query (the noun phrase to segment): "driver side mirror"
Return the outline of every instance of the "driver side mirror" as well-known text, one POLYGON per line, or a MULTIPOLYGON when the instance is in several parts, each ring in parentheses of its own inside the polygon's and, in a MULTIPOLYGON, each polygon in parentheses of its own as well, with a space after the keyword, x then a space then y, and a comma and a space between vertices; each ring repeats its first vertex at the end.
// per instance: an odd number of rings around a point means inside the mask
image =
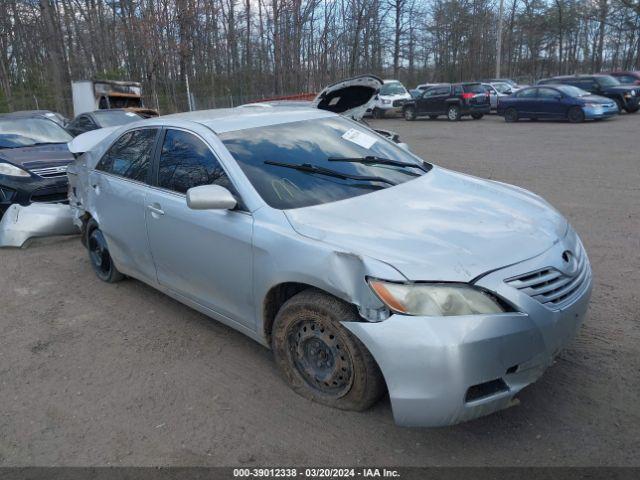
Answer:
POLYGON ((196 210, 230 210, 236 207, 237 201, 227 188, 217 185, 201 185, 203 186, 193 187, 187 190, 186 195, 187 206, 191 209, 196 210))

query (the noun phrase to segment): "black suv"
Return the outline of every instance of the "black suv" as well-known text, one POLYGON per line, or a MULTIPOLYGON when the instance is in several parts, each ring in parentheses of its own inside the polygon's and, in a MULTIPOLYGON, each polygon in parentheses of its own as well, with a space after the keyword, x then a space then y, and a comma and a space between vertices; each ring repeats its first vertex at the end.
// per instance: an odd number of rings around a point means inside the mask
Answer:
POLYGON ((423 115, 433 119, 445 114, 450 121, 457 121, 463 116, 469 115, 475 119, 481 119, 483 115, 490 113, 490 97, 485 88, 479 83, 458 83, 454 84, 441 84, 430 87, 417 97, 407 101, 403 106, 403 112, 405 119, 411 121, 423 115))
POLYGON ((625 110, 630 113, 636 113, 640 108, 640 87, 634 87, 621 84, 618 80, 609 75, 576 75, 572 76, 560 76, 538 81, 538 85, 547 84, 564 84, 574 86, 591 93, 613 99, 617 104, 620 111, 625 110))

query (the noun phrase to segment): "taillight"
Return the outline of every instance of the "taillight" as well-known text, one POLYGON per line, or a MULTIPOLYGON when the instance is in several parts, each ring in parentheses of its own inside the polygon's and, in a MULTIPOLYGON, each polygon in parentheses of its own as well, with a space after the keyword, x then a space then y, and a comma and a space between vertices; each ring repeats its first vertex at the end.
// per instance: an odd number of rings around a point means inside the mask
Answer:
POLYGON ((473 93, 463 93, 462 96, 463 99, 470 99, 474 97, 476 95, 473 93))

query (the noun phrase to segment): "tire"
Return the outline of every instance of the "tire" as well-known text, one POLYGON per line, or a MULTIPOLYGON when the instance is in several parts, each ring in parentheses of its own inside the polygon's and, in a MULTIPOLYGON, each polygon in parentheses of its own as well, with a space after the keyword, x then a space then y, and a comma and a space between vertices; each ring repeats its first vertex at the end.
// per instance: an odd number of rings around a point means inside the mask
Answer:
POLYGON ((416 118, 416 113, 415 108, 411 107, 407 107, 409 108, 404 109, 404 116, 405 120, 410 121, 414 121, 416 118))
POLYGON ((109 253, 106 241, 103 234, 95 220, 91 219, 88 223, 87 228, 87 240, 86 242, 90 260, 92 267, 98 278, 108 283, 115 283, 124 279, 124 275, 118 271, 109 253))
POLYGON ((626 107, 625 109, 627 112, 628 113, 632 114, 638 112, 639 109, 640 111, 640 104, 639 106, 631 107, 626 107))
POLYGON ((518 121, 519 117, 517 110, 513 108, 508 108, 505 112, 504 117, 506 122, 513 123, 518 121))
POLYGON ((384 111, 381 109, 376 107, 376 108, 373 109, 372 115, 374 119, 380 119, 384 117, 384 111))
POLYGON ((438 115, 429 115, 429 118, 432 120, 434 120, 438 118, 438 115))
POLYGON ((570 123, 580 123, 584 122, 585 118, 585 116, 584 112, 581 107, 574 106, 569 109, 567 113, 567 119, 568 119, 570 123))
POLYGON ((286 302, 277 313, 272 334, 272 346, 276 362, 292 389, 301 396, 318 403, 340 409, 362 411, 375 404, 385 391, 385 383, 378 366, 366 347, 339 322, 347 320, 361 320, 353 306, 315 289, 308 289, 297 294, 286 302))
POLYGON ((619 113, 622 113, 623 110, 625 110, 624 104, 621 99, 615 98, 617 99, 614 99, 619 111, 619 113))
POLYGON ((471 116, 474 120, 479 120, 483 118, 484 114, 478 113, 472 113, 471 116))
POLYGON ((447 116, 448 120, 453 121, 459 121, 461 117, 461 114, 460 109, 458 105, 450 105, 447 110, 447 116))

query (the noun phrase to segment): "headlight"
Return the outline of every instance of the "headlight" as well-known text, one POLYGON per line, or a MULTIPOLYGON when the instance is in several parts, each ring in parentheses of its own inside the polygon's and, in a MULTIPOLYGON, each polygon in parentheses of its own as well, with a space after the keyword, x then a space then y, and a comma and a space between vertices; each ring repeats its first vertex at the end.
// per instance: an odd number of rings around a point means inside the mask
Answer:
POLYGON ((382 100, 382 104, 390 104, 391 102, 391 100, 383 99, 382 100))
POLYGON ((30 177, 30 174, 26 171, 20 168, 8 163, 0 163, 0 175, 12 176, 17 177, 30 177))
POLYGON ((584 106, 588 108, 598 108, 602 107, 602 104, 592 103, 585 103, 584 106))
POLYGON ((498 301, 484 291, 463 283, 401 284, 369 279, 370 286, 382 302, 390 309, 395 312, 408 315, 435 316, 451 316, 481 314, 491 314, 500 313, 505 311, 498 301))

